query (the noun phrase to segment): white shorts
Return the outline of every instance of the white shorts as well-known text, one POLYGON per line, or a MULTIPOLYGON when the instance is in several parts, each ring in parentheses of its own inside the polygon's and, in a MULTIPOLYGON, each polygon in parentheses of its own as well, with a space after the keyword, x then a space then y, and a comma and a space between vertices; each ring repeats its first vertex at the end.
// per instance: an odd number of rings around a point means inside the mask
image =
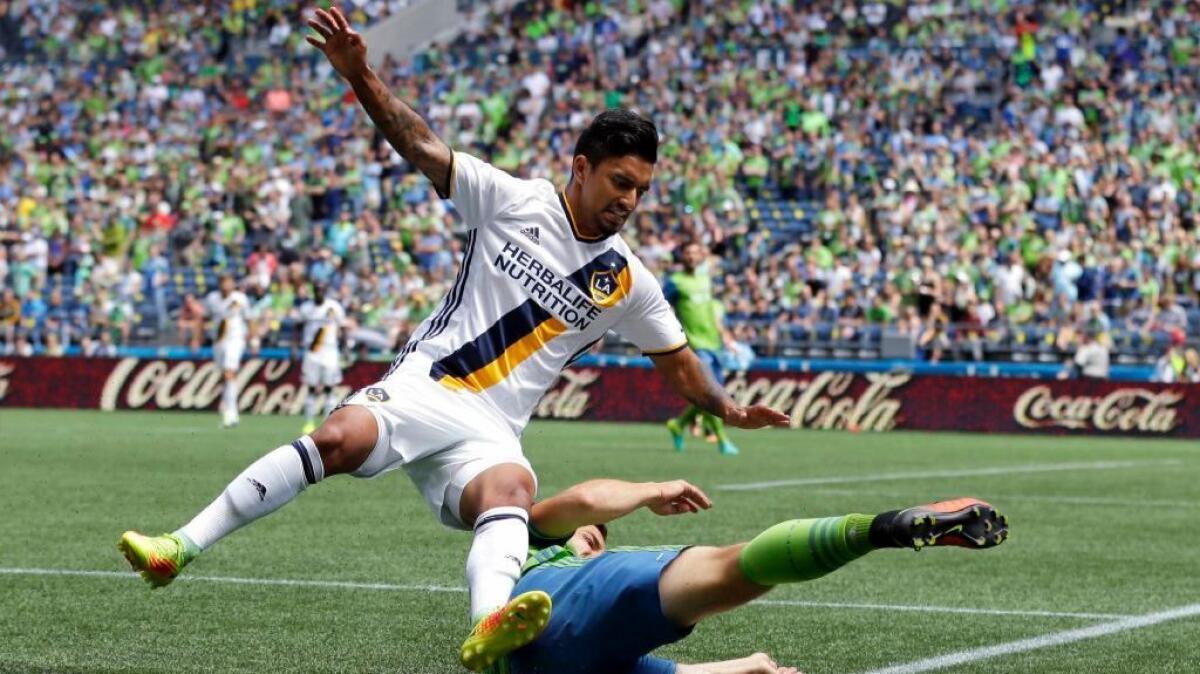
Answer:
POLYGON ((481 400, 468 391, 451 391, 419 372, 401 372, 353 393, 342 405, 361 405, 373 413, 378 429, 377 443, 371 454, 353 474, 358 477, 371 477, 402 467, 420 491, 433 512, 446 527, 470 530, 460 517, 459 507, 463 491, 474 478, 491 467, 511 463, 523 466, 533 476, 536 490, 536 476, 511 428, 481 400))
POLYGON ((335 358, 332 362, 306 352, 302 359, 301 378, 303 384, 309 387, 326 386, 336 386, 342 382, 342 373, 335 358))
POLYGON ((223 371, 236 371, 240 369, 240 364, 243 353, 245 347, 245 343, 229 342, 219 342, 213 347, 214 360, 218 367, 223 371))

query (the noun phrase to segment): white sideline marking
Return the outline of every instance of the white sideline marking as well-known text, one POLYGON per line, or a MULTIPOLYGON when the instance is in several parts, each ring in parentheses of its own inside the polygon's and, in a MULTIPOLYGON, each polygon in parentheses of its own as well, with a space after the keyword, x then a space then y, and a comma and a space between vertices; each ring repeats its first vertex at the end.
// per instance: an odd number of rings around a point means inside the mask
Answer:
POLYGON ((1127 614, 1066 612, 1031 610, 983 609, 978 608, 860 603, 839 603, 796 600, 783 600, 761 599, 750 603, 768 606, 787 606, 825 608, 854 609, 908 612, 920 612, 1001 616, 1068 618, 1091 620, 1115 620, 1133 617, 1127 614))
MULTIPOLYGON (((413 585, 327 580, 254 578, 187 575, 177 577, 178 581, 201 581, 232 584, 329 588, 395 591, 438 592, 461 593, 467 591, 465 587, 433 585, 413 585)), ((31 568, 14 568, 0 567, 0 575, 68 576, 136 579, 139 577, 132 571, 123 572, 109 571, 31 568)))
POLYGON ((912 662, 869 671, 861 674, 916 674, 980 661, 996 657, 1017 654, 1143 628, 1166 622, 1200 615, 1200 604, 1192 604, 1172 609, 1103 623, 990 646, 963 650, 912 662))
POLYGON ((1034 464, 1027 464, 953 470, 938 470, 843 476, 830 476, 720 485, 715 489, 726 491, 740 491, 759 490, 779 487, 885 481, 934 478, 1003 475, 1082 470, 1104 470, 1156 465, 1175 465, 1182 462, 1175 460, 1163 460, 1161 461, 1104 461, 1034 464))
MULTIPOLYGON (((1101 620, 1109 620, 1128 617, 1116 614, 1055 612, 1034 610, 1026 611, 1018 610, 852 603, 817 602, 794 600, 760 600, 753 601, 750 605, 777 606, 795 606, 840 609, 862 609, 869 610, 1032 617, 1059 617, 1101 620)), ((322 580, 256 578, 186 575, 178 577, 179 581, 211 582, 232 584, 394 591, 465 593, 468 588, 457 586, 399 584, 322 580)), ((135 580, 139 577, 131 571, 121 572, 111 571, 33 568, 0 567, 0 575, 56 576, 61 577, 93 577, 135 580)))
MULTIPOLYGON (((1030 501, 1076 505, 1088 505, 1134 507, 1176 507, 1193 508, 1200 507, 1200 501, 1141 499, 1126 499, 1078 496, 1030 494, 993 494, 988 491, 988 498, 997 501, 1030 501)), ((913 491, 904 492, 896 491, 890 492, 884 491, 826 488, 810 490, 806 493, 814 493, 830 495, 848 495, 904 498, 913 496, 913 491)))

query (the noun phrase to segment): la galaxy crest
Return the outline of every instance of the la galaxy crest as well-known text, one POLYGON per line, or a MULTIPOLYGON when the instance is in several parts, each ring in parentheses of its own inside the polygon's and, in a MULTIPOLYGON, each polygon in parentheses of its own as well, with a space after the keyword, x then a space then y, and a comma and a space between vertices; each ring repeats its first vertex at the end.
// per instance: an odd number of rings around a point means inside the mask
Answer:
POLYGON ((589 286, 591 295, 594 302, 601 306, 608 306, 613 300, 618 287, 618 282, 616 274, 612 269, 607 269, 592 272, 589 286))
POLYGON ((380 403, 387 402, 390 398, 389 394, 384 389, 376 387, 366 388, 364 395, 369 401, 375 403, 380 403))

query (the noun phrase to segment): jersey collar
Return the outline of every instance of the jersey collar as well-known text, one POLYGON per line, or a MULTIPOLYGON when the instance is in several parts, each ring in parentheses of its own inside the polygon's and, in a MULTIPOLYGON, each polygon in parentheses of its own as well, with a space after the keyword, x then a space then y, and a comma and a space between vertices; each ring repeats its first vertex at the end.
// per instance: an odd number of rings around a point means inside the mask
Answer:
POLYGON ((589 237, 582 234, 578 228, 569 203, 565 196, 565 191, 560 191, 558 194, 561 206, 568 222, 573 235, 576 240, 585 243, 594 243, 609 238, 604 235, 589 237))
POLYGON ((565 546, 553 545, 540 550, 531 550, 531 553, 521 570, 522 574, 532 569, 544 564, 575 556, 574 552, 565 546))

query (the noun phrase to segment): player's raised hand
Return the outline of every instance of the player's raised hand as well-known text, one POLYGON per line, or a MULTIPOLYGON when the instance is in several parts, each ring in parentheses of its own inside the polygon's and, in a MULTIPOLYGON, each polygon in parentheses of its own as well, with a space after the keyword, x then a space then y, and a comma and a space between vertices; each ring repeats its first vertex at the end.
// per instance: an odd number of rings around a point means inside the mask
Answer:
POLYGON ((683 480, 657 483, 659 491, 658 496, 645 506, 656 514, 666 516, 687 513, 695 513, 712 507, 712 501, 701 489, 683 480))
POLYGON ((348 80, 367 70, 368 66, 366 58, 366 44, 361 35, 350 27, 349 21, 339 9, 331 6, 328 10, 316 9, 314 17, 307 21, 308 26, 319 34, 323 40, 311 35, 306 36, 307 41, 322 51, 338 73, 344 78, 348 80))
POLYGON ((783 428, 790 427, 791 423, 789 416, 764 405, 756 405, 748 407, 738 407, 726 413, 724 420, 728 425, 744 429, 757 429, 770 426, 783 428))

